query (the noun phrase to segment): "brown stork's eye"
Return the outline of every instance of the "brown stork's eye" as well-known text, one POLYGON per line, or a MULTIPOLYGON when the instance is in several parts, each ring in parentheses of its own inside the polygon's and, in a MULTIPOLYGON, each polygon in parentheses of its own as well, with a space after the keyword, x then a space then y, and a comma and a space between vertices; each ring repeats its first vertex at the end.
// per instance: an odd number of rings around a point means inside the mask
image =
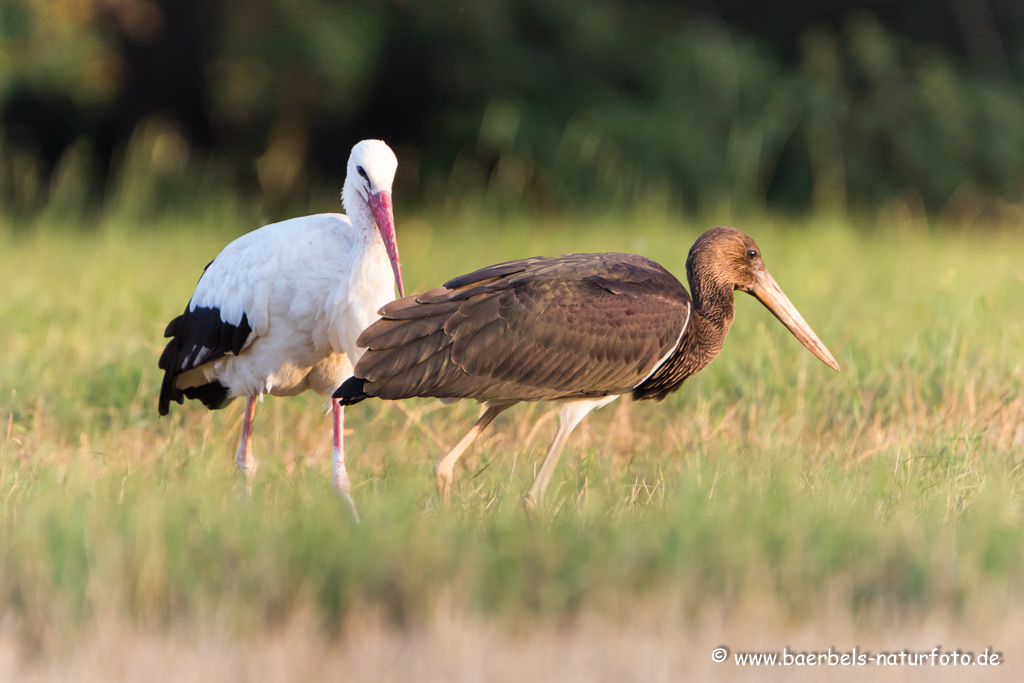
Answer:
POLYGON ((747 258, 752 260, 758 257, 759 254, 757 249, 752 248, 747 250, 746 254, 747 258))

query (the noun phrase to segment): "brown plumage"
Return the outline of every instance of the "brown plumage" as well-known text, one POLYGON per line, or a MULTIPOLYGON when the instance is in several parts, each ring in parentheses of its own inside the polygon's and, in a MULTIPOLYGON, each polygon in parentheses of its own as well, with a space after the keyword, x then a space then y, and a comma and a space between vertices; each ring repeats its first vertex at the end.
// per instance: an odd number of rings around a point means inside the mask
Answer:
POLYGON ((484 401, 530 401, 591 397, 628 393, 649 375, 658 361, 676 346, 689 306, 689 296, 679 281, 653 261, 630 254, 577 254, 556 258, 531 258, 495 266, 449 281, 445 286, 385 305, 381 320, 365 330, 356 343, 369 349, 356 375, 367 380, 363 391, 386 400, 428 395, 443 398, 473 398, 484 401))
POLYGON ((357 344, 367 350, 336 395, 346 405, 371 397, 393 400, 412 397, 471 398, 487 403, 490 407, 464 441, 438 463, 436 470, 443 499, 447 499, 453 462, 494 416, 519 401, 563 401, 562 426, 526 502, 538 506, 558 452, 572 428, 591 409, 627 393, 637 400, 661 400, 711 361, 721 349, 733 318, 733 291, 739 289, 757 296, 812 352, 836 370, 838 365, 765 270, 757 244, 736 228, 715 228, 701 235, 690 251, 686 266, 693 298, 676 278, 652 260, 632 254, 602 253, 521 259, 485 268, 446 282, 444 286, 388 303, 381 311, 382 318, 360 334, 357 344))

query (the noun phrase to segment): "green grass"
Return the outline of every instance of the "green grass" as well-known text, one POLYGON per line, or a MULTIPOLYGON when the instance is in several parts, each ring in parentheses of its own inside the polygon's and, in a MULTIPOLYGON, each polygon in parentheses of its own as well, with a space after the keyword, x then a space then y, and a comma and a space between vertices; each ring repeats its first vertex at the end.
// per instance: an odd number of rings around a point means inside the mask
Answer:
MULTIPOLYGON (((45 228, 0 234, 0 617, 15 622, 28 641, 45 645, 53 632, 73 631, 110 612, 152 627, 224 618, 243 631, 279 622, 308 605, 328 628, 340 625, 353 610, 379 609, 397 624, 422 622, 446 599, 484 616, 557 618, 652 599, 682 614, 764 598, 780 604, 795 620, 816 614, 837 595, 851 617, 878 611, 919 614, 1018 609, 1024 596, 1024 391, 1024 246, 1018 228, 969 233, 853 227, 840 220, 792 224, 762 217, 740 223, 760 244, 771 272, 843 366, 837 375, 818 362, 754 300, 738 294, 737 321, 719 359, 661 404, 620 401, 589 416, 574 434, 548 492, 548 516, 531 525, 519 505, 554 429, 550 406, 525 404, 503 414, 457 467, 453 509, 437 508, 431 464, 470 427, 478 409, 469 404, 367 402, 347 411, 349 470, 364 523, 355 526, 329 487, 329 423, 319 398, 269 399, 258 407, 254 450, 261 463, 250 505, 242 504, 233 462, 241 405, 213 414, 191 404, 156 419, 162 326, 184 306, 203 266, 242 226, 171 225, 131 234, 122 226, 67 232, 45 228)), ((705 226, 667 219, 527 221, 441 220, 398 216, 407 288, 418 291, 487 263, 529 255, 598 250, 634 251, 652 256, 681 277, 688 247, 705 226)))

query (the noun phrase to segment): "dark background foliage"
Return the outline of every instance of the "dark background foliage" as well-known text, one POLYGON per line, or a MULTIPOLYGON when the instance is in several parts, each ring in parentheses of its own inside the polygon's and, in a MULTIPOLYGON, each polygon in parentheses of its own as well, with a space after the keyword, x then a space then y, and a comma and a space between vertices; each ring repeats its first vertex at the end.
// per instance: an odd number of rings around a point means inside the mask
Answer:
POLYGON ((652 203, 690 211, 724 201, 789 210, 869 211, 895 200, 921 211, 967 219, 1022 199, 1024 185, 1024 5, 1017 0, 629 0, 462 0, 0 0, 0 205, 9 215, 34 215, 49 205, 94 206, 128 195, 143 209, 167 209, 204 187, 253 194, 280 210, 341 182, 349 147, 360 138, 382 137, 399 151, 401 202, 477 201, 550 211, 652 203))

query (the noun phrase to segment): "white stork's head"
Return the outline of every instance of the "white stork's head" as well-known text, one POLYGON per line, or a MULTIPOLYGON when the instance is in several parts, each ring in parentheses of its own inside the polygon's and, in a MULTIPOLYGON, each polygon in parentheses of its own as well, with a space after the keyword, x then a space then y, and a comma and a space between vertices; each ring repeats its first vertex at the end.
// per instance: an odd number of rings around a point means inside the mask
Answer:
POLYGON ((354 221, 359 211, 354 210, 359 203, 367 207, 381 236, 393 268, 400 296, 405 296, 394 224, 392 201, 392 186, 398 163, 395 153, 381 140, 363 140, 354 146, 349 157, 346 180, 342 193, 342 203, 354 221))

